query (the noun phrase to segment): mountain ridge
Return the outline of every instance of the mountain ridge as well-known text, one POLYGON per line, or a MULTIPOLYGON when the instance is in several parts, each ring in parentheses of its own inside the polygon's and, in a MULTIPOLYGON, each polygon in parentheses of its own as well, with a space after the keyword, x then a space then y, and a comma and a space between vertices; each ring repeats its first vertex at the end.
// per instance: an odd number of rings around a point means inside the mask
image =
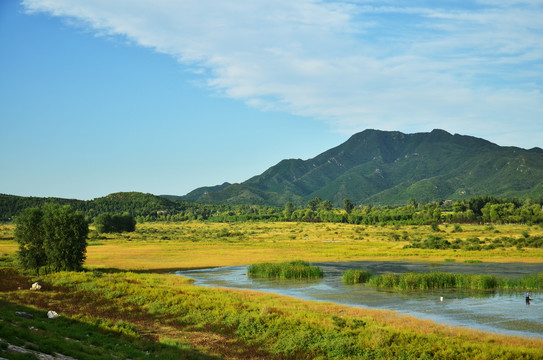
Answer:
POLYGON ((217 204, 254 204, 280 206, 289 201, 300 206, 316 196, 340 206, 346 197, 357 204, 403 205, 411 198, 427 201, 454 200, 479 195, 508 196, 522 197, 543 195, 543 150, 537 147, 529 150, 516 147, 503 147, 484 139, 466 135, 451 134, 444 130, 436 129, 428 133, 407 134, 397 131, 385 131, 368 129, 351 136, 347 141, 309 159, 285 159, 272 166, 259 175, 254 176, 239 184, 230 184, 196 189, 184 196, 176 197, 181 200, 217 204))

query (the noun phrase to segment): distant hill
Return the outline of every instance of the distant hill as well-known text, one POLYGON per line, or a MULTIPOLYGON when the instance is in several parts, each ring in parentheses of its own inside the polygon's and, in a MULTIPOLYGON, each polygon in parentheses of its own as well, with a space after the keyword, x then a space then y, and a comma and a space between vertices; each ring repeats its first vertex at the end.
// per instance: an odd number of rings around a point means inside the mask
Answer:
POLYGON ((227 184, 197 189, 184 196, 174 199, 213 204, 253 204, 283 206, 288 200, 298 205, 305 205, 307 201, 316 197, 331 200, 334 205, 341 206, 346 197, 356 204, 395 205, 405 204, 412 198, 422 201, 456 200, 481 195, 522 198, 543 196, 543 150, 537 147, 529 150, 513 147, 502 147, 480 138, 449 133, 442 130, 434 130, 429 133, 406 134, 395 131, 366 130, 354 135, 344 143, 308 160, 294 159, 283 160, 260 175, 251 178, 240 184, 227 184))
POLYGON ((65 205, 69 205, 73 208, 83 212, 91 218, 102 213, 106 213, 118 214, 127 212, 135 216, 141 216, 156 215, 162 213, 176 213, 196 205, 181 201, 177 201, 171 200, 155 195, 136 192, 121 192, 110 194, 106 196, 87 201, 71 199, 36 197, 24 197, 4 194, 0 194, 0 221, 8 220, 16 216, 24 209, 28 207, 40 207, 49 202, 65 205))

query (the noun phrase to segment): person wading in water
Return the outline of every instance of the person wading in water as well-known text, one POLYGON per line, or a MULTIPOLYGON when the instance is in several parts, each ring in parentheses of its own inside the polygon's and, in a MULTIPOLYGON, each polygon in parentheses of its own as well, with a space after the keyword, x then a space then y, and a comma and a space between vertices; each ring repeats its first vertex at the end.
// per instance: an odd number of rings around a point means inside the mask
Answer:
POLYGON ((526 300, 526 305, 530 305, 531 299, 532 301, 530 294, 530 292, 527 292, 525 296, 526 300))

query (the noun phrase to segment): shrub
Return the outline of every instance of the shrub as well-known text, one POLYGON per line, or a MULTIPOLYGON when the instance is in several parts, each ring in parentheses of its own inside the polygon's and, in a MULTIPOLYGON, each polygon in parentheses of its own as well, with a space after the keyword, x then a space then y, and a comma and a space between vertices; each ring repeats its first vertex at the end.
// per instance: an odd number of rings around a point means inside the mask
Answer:
POLYGON ((108 213, 103 213, 96 217, 94 221, 95 228, 98 234, 106 233, 123 232, 131 232, 135 231, 136 221, 134 217, 128 213, 112 215, 108 213))

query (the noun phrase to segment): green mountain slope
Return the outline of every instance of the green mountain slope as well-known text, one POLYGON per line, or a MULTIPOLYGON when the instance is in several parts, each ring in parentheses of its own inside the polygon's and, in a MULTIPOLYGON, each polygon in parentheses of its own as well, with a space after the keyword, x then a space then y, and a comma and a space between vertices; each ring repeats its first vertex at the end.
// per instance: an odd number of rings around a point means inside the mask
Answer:
POLYGON ((490 195, 504 197, 514 196, 521 198, 529 196, 539 196, 543 194, 543 150, 539 148, 527 150, 514 147, 502 147, 480 138, 449 133, 442 130, 435 130, 429 133, 406 134, 399 132, 366 130, 353 136, 344 143, 308 160, 293 159, 283 160, 260 175, 255 176, 240 184, 197 189, 181 199, 205 203, 228 204, 266 204, 282 207, 287 200, 300 205, 313 198, 328 199, 340 207, 346 197, 357 204, 405 204, 411 197, 423 201, 434 201, 466 198, 478 195, 490 195))

